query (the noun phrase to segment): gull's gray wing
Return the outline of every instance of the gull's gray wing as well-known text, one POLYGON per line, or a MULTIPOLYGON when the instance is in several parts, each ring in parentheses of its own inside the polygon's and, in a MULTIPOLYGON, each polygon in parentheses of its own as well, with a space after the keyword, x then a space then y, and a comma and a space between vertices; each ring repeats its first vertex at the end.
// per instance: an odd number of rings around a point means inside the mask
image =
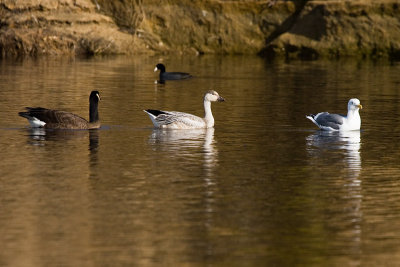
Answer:
POLYGON ((332 129, 339 130, 340 126, 343 124, 345 116, 344 115, 336 114, 331 114, 327 112, 321 112, 323 113, 319 113, 313 117, 319 126, 326 127, 331 127, 332 129))

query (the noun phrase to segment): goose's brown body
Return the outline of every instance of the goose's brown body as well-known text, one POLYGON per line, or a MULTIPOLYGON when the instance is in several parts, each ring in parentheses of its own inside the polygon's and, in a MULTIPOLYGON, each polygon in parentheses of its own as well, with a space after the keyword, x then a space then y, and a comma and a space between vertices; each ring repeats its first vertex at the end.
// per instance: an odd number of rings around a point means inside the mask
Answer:
POLYGON ((89 110, 89 121, 75 114, 69 112, 39 107, 31 108, 33 107, 27 107, 25 112, 18 112, 21 117, 27 118, 32 127, 42 127, 50 129, 92 129, 99 128, 100 124, 98 112, 98 102, 100 98, 99 92, 93 90, 89 98, 90 105, 89 110))

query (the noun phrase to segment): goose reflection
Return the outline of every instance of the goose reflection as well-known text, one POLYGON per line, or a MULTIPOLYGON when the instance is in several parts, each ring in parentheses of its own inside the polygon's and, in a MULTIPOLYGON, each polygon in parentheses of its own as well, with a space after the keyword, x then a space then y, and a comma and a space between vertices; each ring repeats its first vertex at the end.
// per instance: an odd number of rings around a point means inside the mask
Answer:
POLYGON ((60 141, 75 140, 87 137, 89 133, 89 149, 91 153, 95 153, 99 145, 99 136, 98 131, 100 131, 96 129, 88 130, 70 130, 60 129, 56 130, 52 129, 36 128, 28 128, 28 134, 31 146, 32 145, 42 146, 45 145, 46 141, 60 141))
POLYGON ((39 142, 46 141, 53 141, 70 140, 82 138, 86 137, 89 132, 89 138, 91 143, 90 145, 90 149, 95 148, 98 146, 98 135, 97 130, 78 130, 56 129, 32 128, 28 128, 28 135, 31 140, 39 142))
POLYGON ((41 144, 40 141, 45 141, 46 139, 46 130, 43 128, 29 128, 28 131, 28 135, 33 142, 31 143, 34 145, 39 145, 41 144))
POLYGON ((204 129, 173 130, 169 129, 167 130, 159 129, 154 129, 149 139, 149 142, 155 145, 155 148, 163 151, 171 151, 175 152, 179 150, 179 154, 175 154, 174 156, 179 155, 188 158, 195 156, 194 149, 201 148, 201 153, 203 157, 203 166, 207 176, 210 176, 218 163, 218 153, 215 147, 214 134, 214 128, 208 128, 204 129))
POLYGON ((158 85, 156 84, 165 85, 165 80, 156 80, 155 79, 154 84, 158 85))
POLYGON ((28 135, 31 141, 32 141, 31 145, 43 145, 45 140, 46 141, 54 141, 78 139, 87 136, 88 131, 84 130, 73 130, 55 129, 33 128, 28 128, 28 135))
POLYGON ((208 226, 213 225, 213 215, 215 203, 215 193, 218 189, 218 184, 214 175, 218 162, 218 151, 215 144, 214 135, 214 128, 208 128, 204 129, 176 130, 154 129, 150 137, 150 142, 154 145, 155 149, 165 152, 169 155, 171 151, 175 161, 195 162, 195 166, 201 164, 202 182, 203 183, 205 192, 204 197, 204 209, 206 216, 206 225, 208 226), (198 161, 198 155, 201 155, 202 160, 198 161))

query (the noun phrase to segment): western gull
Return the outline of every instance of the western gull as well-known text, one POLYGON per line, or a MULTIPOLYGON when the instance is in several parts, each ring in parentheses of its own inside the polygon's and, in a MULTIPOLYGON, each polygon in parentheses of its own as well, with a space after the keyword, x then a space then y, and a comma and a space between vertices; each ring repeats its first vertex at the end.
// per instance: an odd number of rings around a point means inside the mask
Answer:
POLYGON ((323 112, 316 114, 312 114, 305 117, 309 119, 315 124, 322 130, 333 131, 346 131, 359 130, 361 126, 361 119, 359 113, 359 109, 362 109, 362 105, 360 104, 360 100, 356 98, 351 98, 348 103, 348 109, 347 116, 339 114, 331 114, 327 112, 323 112))

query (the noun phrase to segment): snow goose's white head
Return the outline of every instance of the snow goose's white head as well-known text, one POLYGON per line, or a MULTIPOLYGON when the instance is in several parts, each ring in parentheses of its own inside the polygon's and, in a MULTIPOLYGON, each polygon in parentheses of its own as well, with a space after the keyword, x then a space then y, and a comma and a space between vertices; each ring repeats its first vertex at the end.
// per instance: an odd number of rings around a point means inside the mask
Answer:
POLYGON ((209 91, 205 94, 204 99, 205 101, 216 102, 214 101, 223 102, 226 100, 224 98, 219 95, 216 91, 212 90, 209 91))

